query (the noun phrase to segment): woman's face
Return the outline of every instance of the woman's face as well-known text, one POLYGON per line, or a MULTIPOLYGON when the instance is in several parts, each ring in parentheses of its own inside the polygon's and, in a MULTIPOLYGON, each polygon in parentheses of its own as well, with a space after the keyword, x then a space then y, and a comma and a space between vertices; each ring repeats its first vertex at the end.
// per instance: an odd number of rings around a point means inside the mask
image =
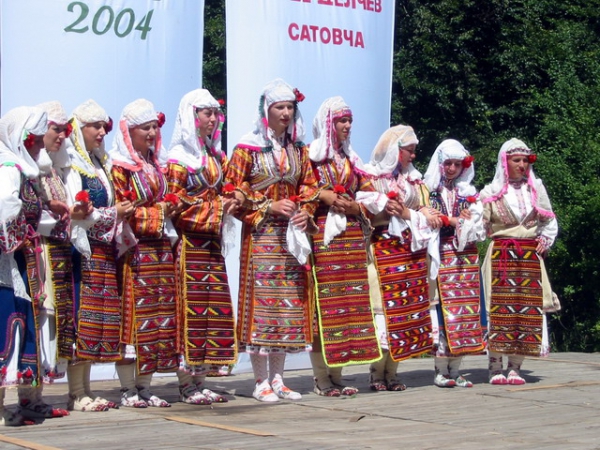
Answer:
POLYGON ((217 119, 218 109, 216 108, 203 108, 196 111, 196 116, 198 120, 198 130, 202 139, 204 140, 208 137, 211 136, 215 128, 216 123, 217 119))
POLYGON ((147 151, 154 148, 159 127, 158 126, 158 121, 155 120, 147 122, 129 129, 130 134, 133 147, 137 152, 147 153, 147 151))
POLYGON ((443 163, 443 167, 445 178, 448 180, 453 180, 457 178, 461 174, 462 170, 462 160, 456 159, 446 159, 443 163))
POLYGON ((66 137, 66 133, 67 125, 59 125, 52 123, 50 123, 48 129, 43 138, 45 147, 48 152, 57 152, 60 148, 62 144, 66 137))
POLYGON ((84 125, 81 129, 83 136, 86 149, 89 152, 100 147, 106 134, 107 123, 103 121, 89 123, 84 125))
POLYGON ((285 101, 283 102, 278 102, 271 105, 268 110, 268 126, 278 135, 282 134, 293 120, 295 107, 294 103, 290 101, 285 101))
POLYGON ((351 116, 345 116, 334 120, 334 125, 337 141, 338 143, 342 143, 348 139, 352 125, 353 120, 351 116))
POLYGON ((512 155, 507 157, 507 163, 508 175, 509 179, 514 180, 521 180, 526 174, 528 170, 529 164, 528 155, 512 155))
POLYGON ((411 162, 415 159, 416 155, 416 144, 408 144, 410 145, 403 146, 399 148, 399 161, 398 161, 402 168, 407 168, 411 162))

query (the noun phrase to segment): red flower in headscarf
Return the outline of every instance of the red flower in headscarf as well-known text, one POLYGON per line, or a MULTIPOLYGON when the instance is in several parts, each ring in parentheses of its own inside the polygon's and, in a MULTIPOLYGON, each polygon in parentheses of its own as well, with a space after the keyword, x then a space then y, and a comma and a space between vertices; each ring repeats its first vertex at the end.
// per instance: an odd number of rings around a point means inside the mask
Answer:
POLYGON ((81 190, 83 191, 79 191, 75 196, 75 200, 82 203, 87 203, 90 201, 89 192, 85 190, 81 190))
POLYGON ((393 200, 398 198, 398 193, 394 191, 391 191, 387 193, 387 195, 388 199, 393 200))
POLYGON ((111 117, 109 117, 107 123, 106 121, 106 126, 104 127, 105 131, 107 134, 111 132, 113 128, 113 121, 111 117))
POLYGON ((301 201, 301 197, 297 195, 292 195, 288 198, 292 201, 296 203, 299 203, 301 201))
POLYGON ((471 203, 475 203, 477 201, 477 197, 475 196, 467 196, 466 198, 467 202, 471 203))
POLYGON ((531 155, 528 155, 528 162, 531 164, 535 163, 537 160, 537 155, 533 154, 529 154, 531 155))
POLYGON ((336 184, 333 189, 334 193, 342 195, 346 193, 346 191, 345 187, 339 184, 336 184))
POLYGON ((462 161, 462 167, 464 168, 470 168, 474 160, 474 157, 471 155, 467 155, 462 161))
POLYGON ((302 102, 305 98, 305 96, 296 88, 294 88, 293 91, 295 95, 297 103, 298 102, 302 102))
POLYGON ((163 128, 162 127, 166 121, 166 117, 164 113, 160 112, 158 112, 157 115, 157 120, 159 128, 163 128))
POLYGON ((225 105, 225 100, 223 99, 218 99, 217 101, 221 107, 225 105))
POLYGON ((32 149, 35 143, 35 137, 33 134, 29 133, 28 132, 26 139, 23 141, 24 143, 25 148, 28 150, 32 149))
POLYGON ((66 123, 64 134, 65 132, 65 138, 67 138, 71 135, 73 130, 73 126, 71 122, 70 121, 66 123))
POLYGON ((444 227, 446 227, 450 226, 450 221, 448 217, 449 216, 444 215, 443 214, 440 218, 444 227))
POLYGON ((178 202, 179 201, 179 197, 175 194, 171 193, 167 193, 164 197, 164 201, 173 204, 171 205, 176 205, 178 202))

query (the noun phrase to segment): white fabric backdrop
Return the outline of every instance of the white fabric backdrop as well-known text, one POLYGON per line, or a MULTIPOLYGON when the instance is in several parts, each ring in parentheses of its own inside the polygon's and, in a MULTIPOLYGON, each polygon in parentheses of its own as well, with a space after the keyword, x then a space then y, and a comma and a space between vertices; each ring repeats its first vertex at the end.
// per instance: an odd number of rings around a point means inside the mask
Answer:
MULTIPOLYGON (((201 87, 204 20, 204 0, 88 0, 82 1, 60 0, 0 0, 0 105, 2 114, 16 106, 33 105, 52 100, 60 100, 68 114, 79 104, 89 98, 96 100, 117 123, 122 109, 129 102, 142 97, 153 102, 157 111, 165 112, 167 120, 163 128, 163 142, 168 147, 179 102, 185 92, 201 87)), ((113 364, 93 365, 93 379, 109 379, 116 378, 113 364)), ((112 146, 112 133, 106 137, 107 148, 112 146)))
MULTIPOLYGON (((354 116, 351 139, 354 148, 364 160, 369 160, 370 154, 381 133, 389 127, 391 100, 391 79, 393 44, 394 0, 226 0, 227 34, 227 74, 228 84, 227 107, 227 134, 229 153, 242 135, 251 130, 257 113, 259 96, 264 85, 272 79, 280 77, 301 91, 307 97, 299 106, 305 121, 306 143, 312 142, 312 121, 321 103, 328 97, 341 95, 352 109, 354 116)), ((239 258, 237 250, 226 259, 233 298, 237 298, 239 258)), ((288 356, 287 368, 310 367, 307 355, 288 356)), ((242 354, 234 371, 250 371, 248 355, 242 354)))
MULTIPOLYGON (((0 0, 0 105, 2 114, 16 106, 33 105, 52 100, 60 100, 68 114, 79 104, 89 98, 96 100, 116 122, 124 105, 142 96, 153 102, 157 111, 165 112, 167 121, 163 129, 163 141, 168 146, 179 101, 186 92, 201 86, 204 19, 204 0, 183 1, 173 0, 0 0)), ((112 145, 112 135, 107 136, 107 146, 112 145)))

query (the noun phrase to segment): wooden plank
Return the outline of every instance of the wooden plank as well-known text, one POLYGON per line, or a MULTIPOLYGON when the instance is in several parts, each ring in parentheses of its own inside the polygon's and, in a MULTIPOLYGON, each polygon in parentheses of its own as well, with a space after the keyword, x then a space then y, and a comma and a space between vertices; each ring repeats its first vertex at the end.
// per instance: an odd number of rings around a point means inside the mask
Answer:
POLYGON ((0 442, 4 442, 12 444, 26 449, 33 450, 62 450, 56 447, 39 444, 21 439, 7 436, 0 434, 0 442))
POLYGON ((576 387, 591 386, 600 385, 600 381, 572 381, 572 382, 557 384, 550 385, 532 386, 527 386, 511 388, 506 389, 507 391, 512 392, 528 391, 537 390, 552 389, 568 387, 576 387))
POLYGON ((193 419, 189 419, 181 417, 172 416, 163 417, 164 419, 172 421, 194 425, 219 429, 234 432, 266 437, 267 436, 275 436, 275 434, 269 433, 243 428, 212 423, 193 419))

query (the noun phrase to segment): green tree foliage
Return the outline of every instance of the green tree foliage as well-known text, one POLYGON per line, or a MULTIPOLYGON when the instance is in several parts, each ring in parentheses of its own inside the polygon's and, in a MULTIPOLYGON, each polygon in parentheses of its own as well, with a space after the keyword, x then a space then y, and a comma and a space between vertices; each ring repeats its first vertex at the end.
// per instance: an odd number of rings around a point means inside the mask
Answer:
MULTIPOLYGON (((600 94, 600 2, 596 0, 572 0, 565 2, 550 0, 396 0, 396 25, 391 123, 407 123, 414 127, 421 141, 418 164, 422 169, 440 140, 451 137, 458 139, 476 156, 477 184, 479 188, 490 181, 494 172, 499 148, 504 141, 514 136, 523 140, 540 155, 534 171, 544 180, 559 221, 560 231, 557 241, 547 260, 552 284, 562 302, 563 310, 552 316, 551 325, 555 347, 560 350, 581 351, 600 351, 600 239, 595 239, 596 217, 600 217, 600 116, 598 109, 600 94)), ((225 98, 226 88, 225 53, 225 1, 206 2, 204 56, 204 85, 218 98, 225 98)))

